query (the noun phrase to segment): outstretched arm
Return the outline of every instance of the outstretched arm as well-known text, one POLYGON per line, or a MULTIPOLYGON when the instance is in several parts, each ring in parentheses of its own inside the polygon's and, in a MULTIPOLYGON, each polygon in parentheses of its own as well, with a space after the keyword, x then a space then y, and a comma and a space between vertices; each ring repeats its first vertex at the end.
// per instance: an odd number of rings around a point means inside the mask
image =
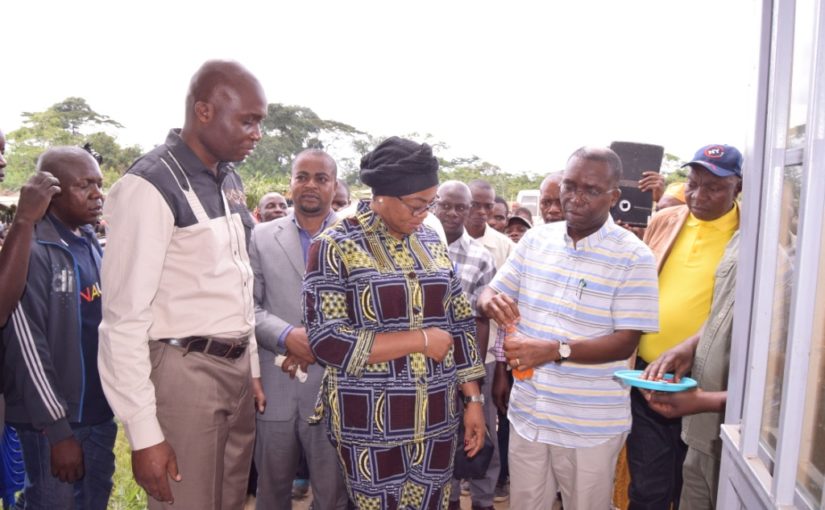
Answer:
MULTIPOLYGON (((632 354, 638 344, 641 332, 636 330, 619 330, 607 335, 591 339, 573 340, 567 341, 571 348, 571 354, 568 359, 577 363, 596 364, 626 359, 632 354)), ((524 369, 559 360, 559 342, 536 339, 517 334, 506 338, 504 344, 505 355, 510 363, 516 368, 520 367, 524 369)))

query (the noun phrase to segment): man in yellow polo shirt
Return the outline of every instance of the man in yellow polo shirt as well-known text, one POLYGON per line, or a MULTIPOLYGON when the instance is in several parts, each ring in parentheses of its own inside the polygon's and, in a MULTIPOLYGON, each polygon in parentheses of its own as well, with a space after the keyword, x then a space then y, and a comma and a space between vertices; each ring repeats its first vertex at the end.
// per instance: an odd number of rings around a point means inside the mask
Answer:
MULTIPOLYGON (((726 145, 708 145, 698 150, 692 161, 686 164, 690 169, 685 189, 686 204, 665 209, 654 216, 645 234, 645 241, 656 256, 659 273, 659 332, 642 334, 635 368, 642 369, 662 353, 697 333, 708 317, 713 294, 715 272, 729 241, 739 227, 739 209, 736 199, 741 190, 742 155, 736 148, 726 145)), ((629 490, 630 510, 678 508, 682 482, 682 466, 687 448, 681 438, 681 419, 668 419, 651 410, 637 389, 631 391, 633 423, 627 444, 631 480, 629 490)))

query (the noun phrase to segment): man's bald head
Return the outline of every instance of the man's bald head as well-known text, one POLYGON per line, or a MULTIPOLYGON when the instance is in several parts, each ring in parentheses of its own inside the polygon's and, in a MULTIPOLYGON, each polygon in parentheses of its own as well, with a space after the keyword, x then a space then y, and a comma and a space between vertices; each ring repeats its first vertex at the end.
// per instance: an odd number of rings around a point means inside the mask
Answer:
POLYGON ((437 204, 434 211, 435 215, 440 221, 446 235, 448 243, 452 243, 463 235, 465 229, 464 225, 467 219, 469 213, 472 197, 472 193, 469 186, 462 182, 455 180, 449 180, 441 184, 437 191, 437 204))
POLYGON ((578 149, 572 154, 568 160, 568 166, 571 160, 578 159, 605 163, 609 171, 610 187, 617 187, 622 178, 623 166, 620 158, 612 149, 605 147, 595 147, 585 146, 578 149))
POLYGON ((234 61, 211 60, 204 63, 192 77, 186 99, 186 113, 187 119, 194 114, 194 107, 197 102, 211 102, 215 94, 220 93, 227 94, 225 89, 240 90, 246 90, 253 87, 262 90, 261 85, 253 74, 239 63, 234 61))
POLYGON ((463 182, 455 180, 447 180, 438 187, 437 193, 439 197, 449 194, 466 197, 468 204, 471 200, 471 191, 468 185, 463 182))
POLYGON ((50 173, 59 180, 61 191, 52 198, 49 210, 63 225, 76 232, 80 226, 89 224, 94 225, 98 220, 102 211, 103 197, 102 191, 103 177, 96 159, 87 151, 79 147, 67 147, 53 147, 41 155, 37 164, 37 171, 50 173))
POLYGON ((267 222, 287 215, 288 209, 288 205, 284 196, 276 192, 270 192, 263 195, 259 202, 257 210, 257 217, 260 222, 267 222))
POLYGON ((545 223, 550 223, 563 220, 563 215, 560 197, 560 188, 563 177, 563 171, 551 173, 544 178, 540 186, 539 209, 542 218, 545 223))
POLYGON ((475 238, 481 237, 485 232, 489 218, 492 214, 495 203, 495 189, 488 181, 480 179, 476 179, 469 182, 469 186, 471 193, 471 209, 465 224, 466 229, 470 235, 475 238))
POLYGON ((563 178, 563 171, 557 171, 549 174, 543 179, 540 185, 540 193, 547 189, 551 184, 555 184, 556 186, 560 186, 563 178))
POLYGON ((67 177, 72 176, 79 168, 92 162, 96 168, 99 165, 92 155, 82 148, 73 146, 60 146, 53 147, 44 152, 38 159, 36 167, 36 171, 41 172, 49 172, 60 181, 61 186, 65 186, 67 182, 67 177))
POLYGON ((320 158, 324 160, 327 167, 331 173, 333 178, 337 179, 337 163, 334 158, 322 149, 312 148, 301 150, 301 152, 294 158, 292 165, 293 174, 296 168, 303 159, 310 158, 320 158))
POLYGON ((264 92, 258 80, 245 68, 236 62, 226 61, 208 61, 196 72, 191 81, 186 103, 186 117, 180 137, 205 165, 217 175, 219 163, 242 161, 251 153, 262 136, 261 124, 267 113, 268 108, 264 92))
POLYGON ((266 203, 274 199, 277 200, 284 199, 282 200, 286 201, 283 195, 277 192, 269 192, 264 194, 259 201, 259 207, 262 207, 266 203))
POLYGON ((477 190, 492 193, 493 197, 495 197, 495 190, 492 184, 488 181, 481 179, 475 179, 470 181, 468 185, 471 190, 471 193, 477 190))

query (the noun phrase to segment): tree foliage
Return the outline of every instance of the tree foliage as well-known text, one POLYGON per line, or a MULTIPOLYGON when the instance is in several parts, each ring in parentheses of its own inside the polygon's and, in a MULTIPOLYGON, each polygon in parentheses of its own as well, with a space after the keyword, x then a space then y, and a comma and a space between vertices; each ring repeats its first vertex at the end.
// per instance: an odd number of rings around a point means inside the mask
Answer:
POLYGON ((339 168, 339 176, 351 174, 352 154, 360 148, 365 138, 369 138, 367 134, 345 123, 321 118, 308 107, 270 103, 268 107, 268 113, 262 125, 262 138, 254 152, 238 167, 238 171, 244 180, 249 208, 254 208, 262 195, 271 191, 277 191, 283 194, 287 194, 290 178, 292 161, 298 153, 307 148, 321 148, 330 153, 337 161, 339 168))
POLYGON ((142 151, 137 146, 121 147, 113 136, 104 131, 93 131, 94 128, 106 127, 123 128, 121 124, 107 116, 95 112, 83 98, 71 97, 53 105, 43 112, 26 112, 22 114, 25 120, 22 127, 7 134, 9 146, 7 177, 3 187, 13 190, 18 190, 35 170, 37 159, 45 150, 51 147, 65 145, 74 145, 81 146, 87 142, 104 157, 100 168, 104 175, 104 185, 109 187, 142 151))
MULTIPOLYGON (((288 195, 291 165, 295 156, 305 148, 323 148, 337 161, 339 178, 347 182, 355 196, 365 196, 370 193, 360 182, 358 172, 362 155, 370 151, 386 137, 371 134, 339 121, 323 119, 308 107, 273 103, 268 105, 268 115, 262 125, 262 137, 256 149, 237 169, 244 181, 248 206, 253 210, 263 193, 275 191, 288 195)), ((18 189, 33 172, 39 155, 49 147, 60 145, 82 145, 88 141, 103 157, 104 184, 107 189, 143 151, 138 146, 124 147, 118 144, 115 136, 106 131, 123 127, 119 122, 93 110, 84 98, 70 97, 40 112, 25 112, 23 127, 6 134, 9 141, 7 180, 1 186, 13 190, 18 189)), ((429 144, 440 161, 440 180, 455 179, 465 182, 480 178, 489 181, 500 195, 512 202, 520 189, 537 189, 542 177, 504 172, 501 168, 476 156, 448 156, 450 146, 428 134, 409 133, 401 136, 429 144)))
POLYGON ((80 135, 80 129, 90 124, 101 125, 108 125, 119 128, 123 127, 121 124, 107 116, 99 114, 93 110, 83 98, 73 97, 69 97, 63 101, 52 106, 45 112, 30 113, 25 111, 22 116, 27 119, 26 123, 36 124, 40 123, 39 118, 45 115, 54 114, 59 123, 60 128, 66 130, 73 135, 80 135))
POLYGON ((476 179, 483 179, 492 185, 497 195, 502 197, 509 202, 514 201, 519 191, 525 189, 538 189, 544 175, 537 175, 517 174, 504 171, 499 166, 483 160, 475 155, 448 158, 441 156, 450 149, 445 143, 433 143, 434 152, 439 160, 439 178, 441 182, 448 180, 457 180, 467 183, 476 179))

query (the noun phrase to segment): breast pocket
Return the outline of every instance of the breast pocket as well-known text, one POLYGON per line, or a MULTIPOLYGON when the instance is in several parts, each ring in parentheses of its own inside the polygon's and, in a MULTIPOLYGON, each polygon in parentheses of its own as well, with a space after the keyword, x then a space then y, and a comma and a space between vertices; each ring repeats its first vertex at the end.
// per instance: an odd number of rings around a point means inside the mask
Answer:
POLYGON ((583 335, 591 336, 612 327, 612 318, 610 312, 614 290, 603 282, 590 279, 577 278, 572 284, 567 294, 568 300, 567 305, 572 309, 577 330, 583 335))

